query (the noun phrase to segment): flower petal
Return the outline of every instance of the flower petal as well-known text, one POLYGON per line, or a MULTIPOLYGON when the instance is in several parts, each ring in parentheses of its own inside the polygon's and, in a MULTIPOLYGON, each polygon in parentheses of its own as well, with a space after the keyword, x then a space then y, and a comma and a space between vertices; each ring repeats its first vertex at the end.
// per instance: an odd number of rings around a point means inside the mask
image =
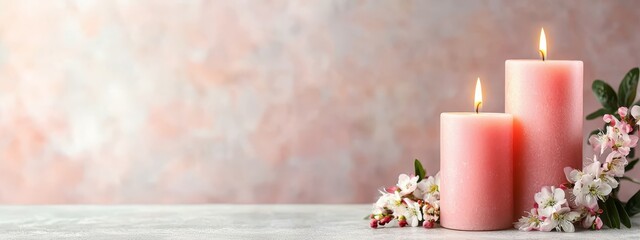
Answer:
POLYGON ((561 229, 566 232, 575 232, 575 229, 573 223, 570 222, 565 220, 566 221, 561 221, 560 224, 561 229))
POLYGON ((631 115, 636 119, 638 119, 640 116, 640 107, 636 105, 631 108, 631 115))

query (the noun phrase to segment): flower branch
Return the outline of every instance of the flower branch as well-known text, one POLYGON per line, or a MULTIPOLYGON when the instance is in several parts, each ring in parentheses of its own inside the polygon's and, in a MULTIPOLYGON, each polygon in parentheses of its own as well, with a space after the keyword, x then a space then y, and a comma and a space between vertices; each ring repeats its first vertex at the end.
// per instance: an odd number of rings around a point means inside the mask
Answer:
POLYGON ((397 184, 379 191, 381 195, 373 206, 373 210, 369 217, 370 221, 370 228, 376 228, 388 224, 395 219, 398 222, 398 226, 404 227, 409 225, 415 227, 420 225, 426 228, 432 228, 435 224, 439 222, 439 175, 431 176, 426 177, 426 172, 418 159, 414 160, 415 174, 410 176, 406 174, 399 175, 397 184))

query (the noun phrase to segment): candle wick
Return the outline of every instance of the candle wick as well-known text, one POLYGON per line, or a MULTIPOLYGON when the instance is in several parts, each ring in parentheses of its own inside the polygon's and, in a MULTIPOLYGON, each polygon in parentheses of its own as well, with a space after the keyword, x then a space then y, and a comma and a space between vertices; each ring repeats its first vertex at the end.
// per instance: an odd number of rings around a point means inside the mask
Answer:
POLYGON ((479 112, 479 108, 482 102, 478 102, 476 105, 475 110, 476 114, 480 113, 479 112))
POLYGON ((542 61, 545 61, 545 55, 543 51, 541 50, 539 50, 540 54, 542 58, 542 61))

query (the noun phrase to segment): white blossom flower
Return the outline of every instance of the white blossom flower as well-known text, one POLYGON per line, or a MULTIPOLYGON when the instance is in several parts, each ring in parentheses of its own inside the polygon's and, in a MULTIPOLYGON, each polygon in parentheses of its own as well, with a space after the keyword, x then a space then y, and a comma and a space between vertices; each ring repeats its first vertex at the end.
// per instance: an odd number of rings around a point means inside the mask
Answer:
POLYGON ((544 220, 540 226, 540 231, 550 231, 556 229, 557 231, 574 232, 575 230, 573 223, 580 218, 580 213, 573 211, 568 207, 563 207, 558 210, 551 213, 551 215, 544 220))
POLYGON ((564 170, 564 172, 568 181, 571 183, 575 183, 575 182, 579 181, 583 174, 582 171, 569 167, 565 167, 564 170))
POLYGON ((602 200, 611 193, 612 189, 610 185, 596 177, 589 174, 587 174, 582 177, 580 181, 576 182, 574 187, 573 192, 576 197, 575 201, 577 205, 582 206, 593 209, 597 204, 598 199, 602 200))
POLYGON ((387 195, 388 205, 386 205, 390 207, 395 206, 402 205, 402 197, 399 192, 395 192, 392 194, 387 195))
MULTIPOLYGON (((628 135, 633 131, 633 127, 625 121, 621 121, 617 119, 617 118, 610 114, 606 114, 602 117, 605 122, 610 124, 606 129, 606 133, 604 134, 607 138, 607 146, 611 148, 613 151, 617 151, 626 157, 629 153, 630 149, 636 146, 638 141, 638 137, 634 135, 628 135)), ((590 144, 595 144, 593 149, 596 149, 596 145, 601 148, 601 155, 603 151, 603 146, 601 143, 606 140, 603 140, 601 134, 598 134, 598 136, 590 137, 590 144)))
POLYGON ((613 189, 617 188, 619 186, 619 182, 612 176, 605 174, 601 174, 599 178, 601 181, 607 184, 613 189))
POLYGON ((638 137, 634 135, 629 135, 627 130, 623 130, 609 126, 607 128, 607 135, 609 139, 612 150, 616 151, 620 153, 626 157, 629 153, 631 148, 636 147, 638 141, 638 137))
POLYGON ((417 183, 417 187, 416 188, 413 192, 413 196, 418 199, 423 199, 426 193, 427 189, 427 183, 426 179, 423 179, 417 183))
POLYGON ((415 176, 411 177, 405 174, 400 174, 398 178, 398 181, 397 186, 399 187, 401 196, 404 196, 416 190, 419 177, 415 176))
POLYGON ((615 177, 621 177, 624 175, 625 171, 625 167, 628 163, 627 159, 619 152, 614 151, 609 154, 606 159, 606 162, 603 167, 604 172, 615 177))
MULTIPOLYGON (((619 184, 612 176, 607 174, 603 174, 603 171, 608 171, 608 169, 604 166, 597 160, 597 156, 594 155, 592 162, 588 163, 584 168, 584 172, 570 167, 565 167, 564 171, 568 181, 571 183, 575 183, 581 180, 584 175, 587 174, 597 178, 611 186, 611 188, 617 188, 619 184)), ((619 152, 615 154, 609 156, 618 156, 619 152)), ((614 164, 621 164, 617 160, 614 164)), ((623 165, 627 163, 622 162, 623 165)), ((614 161, 612 159, 608 161, 614 161)), ((624 169, 624 167, 621 168, 624 169)))
POLYGON ((374 205, 378 208, 382 208, 386 207, 389 203, 390 197, 392 197, 393 194, 388 193, 381 191, 380 190, 381 195, 378 199, 374 205))
POLYGON ((394 216, 398 218, 402 216, 403 217, 409 211, 404 203, 404 199, 401 195, 400 197, 400 192, 397 191, 392 194, 389 194, 387 197, 388 201, 387 208, 388 209, 392 211, 394 216))
POLYGON ((593 175, 591 176, 596 176, 600 175, 601 171, 601 163, 602 162, 598 161, 597 156, 594 155, 592 162, 588 163, 583 169, 583 175, 586 174, 593 175))
POLYGON ((536 193, 534 196, 535 200, 538 205, 539 211, 539 215, 545 217, 549 217, 554 212, 558 211, 562 206, 562 205, 566 203, 565 195, 563 190, 558 188, 545 186, 546 187, 542 187, 541 192, 536 193))
POLYGON ((418 187, 414 193, 414 197, 425 200, 433 196, 434 197, 439 198, 439 188, 440 180, 439 173, 434 176, 429 176, 428 178, 424 179, 418 183, 418 187))
POLYGON ((421 207, 420 204, 407 198, 404 198, 404 202, 406 203, 408 211, 403 214, 405 217, 407 221, 407 223, 414 227, 418 226, 420 221, 422 221, 422 217, 423 215, 421 211, 421 207))
POLYGON ((600 133, 593 135, 591 135, 589 139, 589 143, 593 148, 594 151, 599 151, 601 155, 611 144, 608 136, 601 132, 600 133))
POLYGON ((408 207, 404 204, 398 204, 400 205, 395 205, 390 207, 391 210, 396 218, 401 219, 402 217, 406 217, 409 211, 408 207))
POLYGON ((515 227, 522 231, 525 231, 538 230, 542 222, 539 218, 536 208, 532 208, 530 212, 525 211, 526 215, 521 217, 518 221, 518 222, 513 223, 515 227))

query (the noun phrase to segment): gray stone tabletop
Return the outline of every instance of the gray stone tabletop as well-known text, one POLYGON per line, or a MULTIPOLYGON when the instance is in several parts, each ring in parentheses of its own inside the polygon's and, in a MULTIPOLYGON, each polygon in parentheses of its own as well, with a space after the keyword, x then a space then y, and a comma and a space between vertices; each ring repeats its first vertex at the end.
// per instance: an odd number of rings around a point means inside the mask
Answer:
POLYGON ((441 228, 425 229, 421 227, 411 228, 390 227, 375 229, 371 229, 363 218, 370 210, 370 205, 104 205, 56 205, 52 206, 0 206, 0 239, 617 239, 640 239, 640 217, 633 218, 634 228, 620 230, 604 229, 600 231, 581 231, 574 233, 521 232, 513 230, 479 232, 450 230, 441 228))

